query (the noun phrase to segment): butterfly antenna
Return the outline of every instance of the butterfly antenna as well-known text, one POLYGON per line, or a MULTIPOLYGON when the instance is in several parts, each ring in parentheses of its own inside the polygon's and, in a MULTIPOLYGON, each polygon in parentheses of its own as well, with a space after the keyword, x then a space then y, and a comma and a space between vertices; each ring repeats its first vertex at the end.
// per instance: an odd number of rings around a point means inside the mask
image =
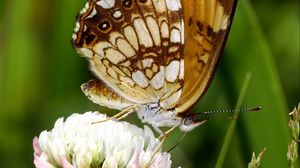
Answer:
MULTIPOLYGON (((203 112, 196 114, 196 116, 208 118, 214 118, 221 115, 231 114, 237 112, 251 112, 260 111, 261 109, 261 107, 259 106, 256 107, 248 108, 235 109, 231 110, 215 110, 203 112)), ((231 119, 231 117, 228 118, 231 119)))

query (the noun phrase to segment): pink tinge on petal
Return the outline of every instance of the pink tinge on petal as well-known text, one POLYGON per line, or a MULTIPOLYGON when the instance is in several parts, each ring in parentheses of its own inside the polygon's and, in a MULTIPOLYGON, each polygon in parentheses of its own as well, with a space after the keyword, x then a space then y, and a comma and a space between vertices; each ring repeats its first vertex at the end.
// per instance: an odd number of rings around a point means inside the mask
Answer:
POLYGON ((141 150, 140 152, 140 150, 136 150, 132 157, 127 166, 127 168, 139 168, 139 159, 141 150))
POLYGON ((63 168, 74 168, 72 164, 71 166, 71 163, 68 162, 64 156, 61 158, 63 168))
POLYGON ((151 166, 151 168, 162 168, 160 167, 166 168, 170 168, 171 166, 170 155, 166 153, 164 154, 159 154, 154 161, 151 166))
POLYGON ((34 164, 36 168, 56 168, 46 160, 43 159, 36 155, 34 155, 34 164))
POLYGON ((34 137, 33 141, 33 145, 34 153, 35 155, 40 156, 42 153, 43 152, 40 146, 38 137, 34 137))
POLYGON ((162 156, 160 155, 158 155, 155 159, 153 163, 152 163, 150 168, 159 168, 159 165, 162 159, 162 156))

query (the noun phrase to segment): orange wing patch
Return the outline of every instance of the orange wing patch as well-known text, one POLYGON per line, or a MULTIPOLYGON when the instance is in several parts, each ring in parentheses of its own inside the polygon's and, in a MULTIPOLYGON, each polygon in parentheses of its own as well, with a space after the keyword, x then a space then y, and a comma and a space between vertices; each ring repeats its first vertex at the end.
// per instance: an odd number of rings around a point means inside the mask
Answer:
POLYGON ((218 61, 226 40, 230 27, 235 7, 236 0, 183 0, 183 6, 185 13, 184 20, 185 18, 185 45, 187 46, 184 50, 184 59, 185 63, 184 84, 182 95, 176 109, 179 112, 184 112, 196 103, 205 93, 214 75, 218 61))

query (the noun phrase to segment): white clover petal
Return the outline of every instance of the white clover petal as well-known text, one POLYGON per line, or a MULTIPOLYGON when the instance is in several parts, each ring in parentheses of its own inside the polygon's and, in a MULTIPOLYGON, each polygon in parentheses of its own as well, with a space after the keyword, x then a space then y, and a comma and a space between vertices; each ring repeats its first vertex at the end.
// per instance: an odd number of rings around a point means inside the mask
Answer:
POLYGON ((118 168, 118 165, 117 160, 113 157, 107 157, 104 162, 102 168, 118 168))
POLYGON ((171 166, 170 154, 160 151, 154 153, 160 141, 156 139, 150 128, 146 126, 142 129, 128 123, 124 122, 109 120, 109 121, 97 124, 92 124, 92 122, 106 119, 106 115, 101 114, 97 112, 87 112, 83 114, 73 114, 64 121, 64 118, 59 118, 55 123, 54 128, 50 131, 43 131, 38 138, 34 139, 33 144, 35 148, 35 163, 47 163, 51 164, 55 167, 66 167, 83 168, 94 167, 111 168, 117 167, 140 168, 147 166, 155 168, 167 168, 171 166))

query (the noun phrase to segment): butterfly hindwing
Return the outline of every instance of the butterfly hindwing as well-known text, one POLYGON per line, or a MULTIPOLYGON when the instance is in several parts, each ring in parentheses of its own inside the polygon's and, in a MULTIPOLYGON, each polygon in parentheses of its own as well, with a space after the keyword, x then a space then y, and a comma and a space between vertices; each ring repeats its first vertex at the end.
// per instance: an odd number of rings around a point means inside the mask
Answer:
POLYGON ((73 44, 77 51, 89 59, 92 70, 101 81, 114 92, 131 102, 143 104, 160 101, 163 108, 168 108, 175 105, 181 94, 183 83, 184 66, 183 61, 183 45, 184 41, 183 34, 183 16, 180 0, 90 0, 78 16, 78 20, 73 37, 73 44))
POLYGON ((99 80, 93 79, 85 83, 81 86, 81 88, 85 95, 93 102, 102 106, 108 107, 112 109, 122 110, 131 106, 135 104, 131 102, 130 102, 124 98, 118 95, 108 87, 101 81, 99 80))

